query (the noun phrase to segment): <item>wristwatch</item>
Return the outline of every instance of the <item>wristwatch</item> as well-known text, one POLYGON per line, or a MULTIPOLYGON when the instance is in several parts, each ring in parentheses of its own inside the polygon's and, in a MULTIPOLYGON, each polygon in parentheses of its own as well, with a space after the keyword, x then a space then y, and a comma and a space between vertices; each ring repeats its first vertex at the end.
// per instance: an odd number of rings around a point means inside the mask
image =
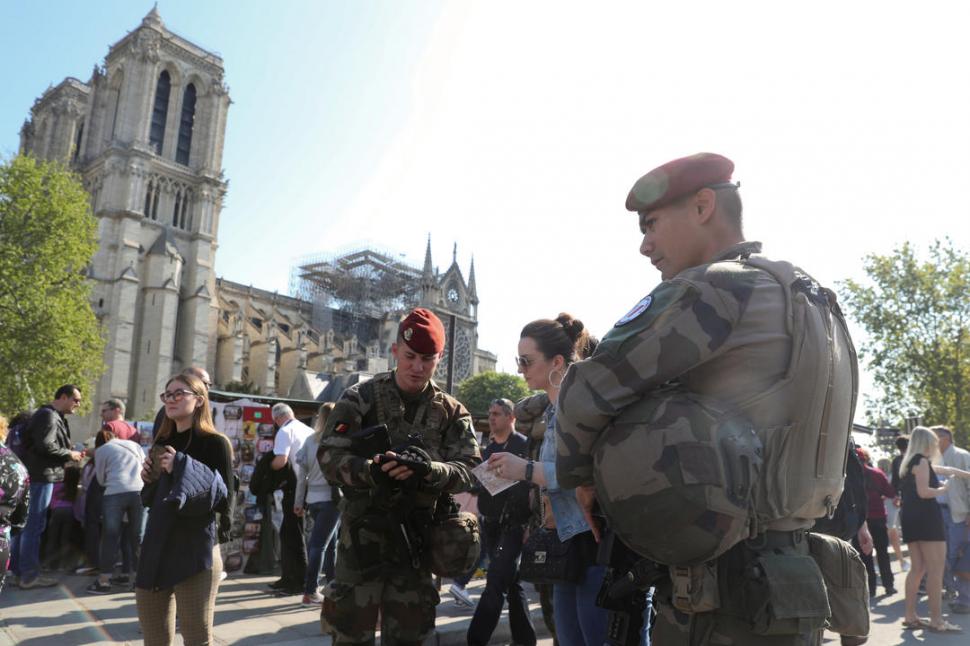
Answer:
POLYGON ((528 460, 525 469, 525 481, 532 482, 533 478, 534 464, 534 460, 528 460))

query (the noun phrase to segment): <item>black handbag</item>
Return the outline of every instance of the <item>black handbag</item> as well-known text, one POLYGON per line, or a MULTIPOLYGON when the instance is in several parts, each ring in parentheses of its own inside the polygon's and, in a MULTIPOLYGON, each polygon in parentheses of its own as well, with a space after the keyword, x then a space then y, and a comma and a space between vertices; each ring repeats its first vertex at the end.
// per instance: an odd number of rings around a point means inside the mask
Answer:
POLYGON ((583 580, 584 570, 577 544, 571 539, 564 542, 560 540, 555 529, 548 529, 540 527, 533 530, 522 549, 519 570, 520 579, 535 584, 548 584, 579 583, 583 580))

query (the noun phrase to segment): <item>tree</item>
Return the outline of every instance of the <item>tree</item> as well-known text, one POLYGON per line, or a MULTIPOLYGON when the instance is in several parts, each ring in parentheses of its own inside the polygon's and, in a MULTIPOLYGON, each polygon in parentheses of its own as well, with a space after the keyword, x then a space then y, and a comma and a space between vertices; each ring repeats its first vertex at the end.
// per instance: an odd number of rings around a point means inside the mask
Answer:
POLYGON ((103 370, 103 340, 98 323, 89 301, 91 284, 84 275, 97 248, 97 223, 90 210, 89 198, 78 177, 60 163, 40 161, 30 157, 19 156, 0 164, 0 366, 0 409, 10 414, 50 400, 59 386, 68 383, 78 384, 86 395, 103 370))
POLYGON ((532 394, 523 379, 517 375, 494 372, 483 372, 466 379, 458 385, 457 399, 463 403, 473 415, 486 415, 491 401, 500 398, 506 398, 515 402, 532 394))
POLYGON ((849 280, 843 282, 851 315, 866 329, 868 338, 861 348, 861 354, 868 362, 875 382, 882 390, 881 396, 867 402, 869 422, 879 423, 889 419, 901 425, 906 417, 921 415, 924 424, 945 424, 954 429, 963 443, 967 443, 970 417, 970 255, 955 247, 950 239, 931 244, 928 260, 920 259, 911 244, 905 243, 888 255, 868 255, 863 262, 870 284, 865 285, 849 280))

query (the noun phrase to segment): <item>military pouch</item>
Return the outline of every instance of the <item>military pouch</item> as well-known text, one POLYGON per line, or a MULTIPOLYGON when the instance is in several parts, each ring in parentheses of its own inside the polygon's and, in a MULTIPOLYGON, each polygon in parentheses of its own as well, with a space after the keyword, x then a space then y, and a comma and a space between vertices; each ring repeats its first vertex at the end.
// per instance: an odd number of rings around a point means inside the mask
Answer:
POLYGON ((807 555, 766 552, 758 555, 745 567, 741 591, 743 612, 754 634, 767 636, 806 634, 824 627, 830 613, 821 571, 813 558, 807 555))
POLYGON ((680 611, 689 614, 714 611, 720 608, 720 595, 718 590, 717 567, 715 560, 693 566, 673 566, 668 569, 672 584, 672 603, 680 611))
POLYGON ((865 567, 858 554, 850 544, 838 538, 822 534, 807 533, 810 554, 820 568, 826 586, 831 615, 828 628, 843 635, 866 636, 869 632, 869 614, 867 574, 865 567))

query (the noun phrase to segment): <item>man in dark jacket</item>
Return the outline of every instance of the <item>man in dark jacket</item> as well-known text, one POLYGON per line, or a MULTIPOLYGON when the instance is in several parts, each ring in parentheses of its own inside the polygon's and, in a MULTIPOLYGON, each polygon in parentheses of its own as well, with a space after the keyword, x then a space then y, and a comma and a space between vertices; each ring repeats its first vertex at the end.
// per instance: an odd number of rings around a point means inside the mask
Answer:
MULTIPOLYGON (((525 646, 536 646, 536 633, 530 617, 527 598, 518 576, 518 560, 523 544, 525 529, 531 515, 529 500, 530 486, 529 482, 520 482, 494 496, 484 489, 479 495, 479 510, 483 517, 483 531, 490 561, 485 587, 469 627, 466 642, 473 646, 489 644, 506 600, 509 607, 509 620, 513 643, 525 646)), ((507 399, 496 399, 489 406, 489 427, 492 441, 482 454, 483 461, 494 453, 507 452, 528 458, 528 438, 514 431, 513 403, 507 399)))
POLYGON ((50 506, 54 483, 63 481, 65 463, 81 461, 81 454, 71 448, 71 435, 66 415, 74 414, 80 406, 81 396, 78 386, 67 384, 56 390, 54 401, 36 411, 27 426, 24 439, 25 445, 25 462, 30 478, 30 501, 26 526, 15 542, 14 548, 17 558, 11 569, 20 577, 20 587, 25 589, 52 586, 58 583, 56 579, 39 575, 39 562, 41 537, 45 529, 47 513, 50 506))

